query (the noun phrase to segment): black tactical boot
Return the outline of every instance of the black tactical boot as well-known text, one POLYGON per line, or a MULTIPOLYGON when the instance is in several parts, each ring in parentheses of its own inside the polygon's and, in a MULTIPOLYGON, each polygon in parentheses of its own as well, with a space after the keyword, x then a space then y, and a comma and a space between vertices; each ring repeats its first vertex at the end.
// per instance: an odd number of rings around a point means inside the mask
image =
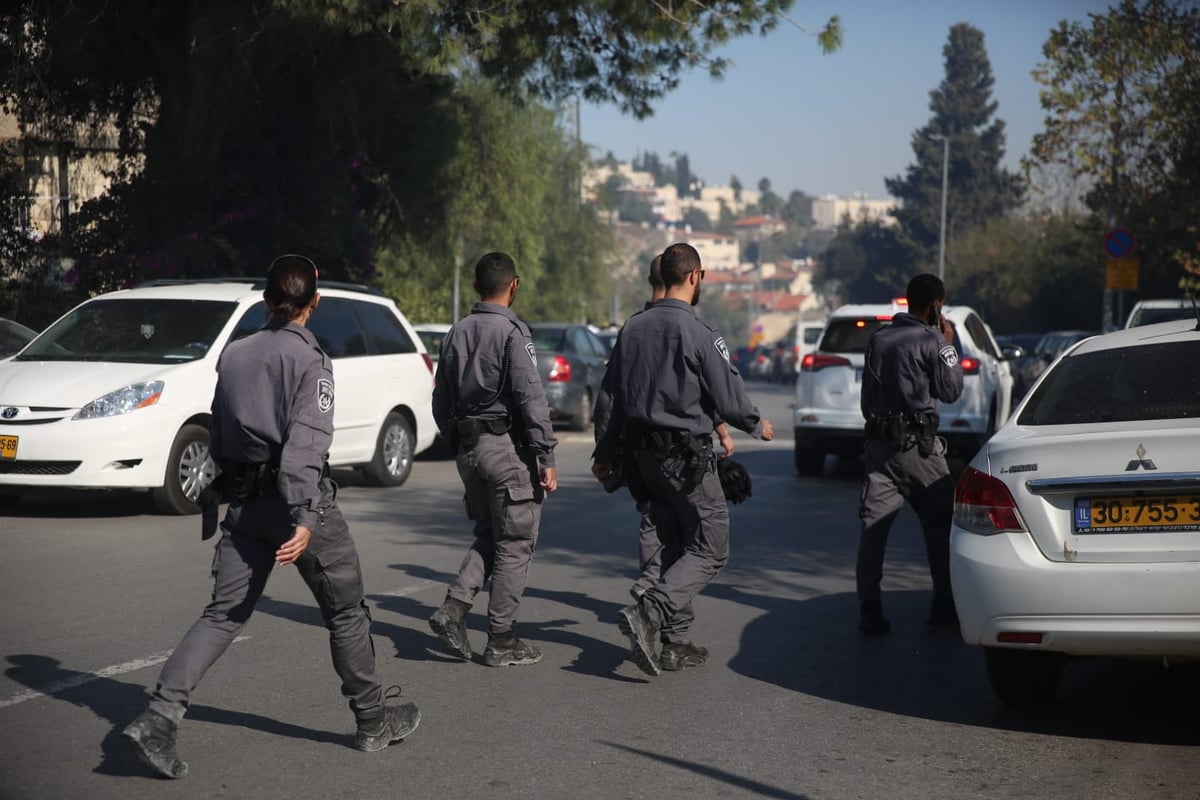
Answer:
POLYGON ((706 648, 689 643, 686 644, 663 642, 660 662, 662 670, 677 671, 687 667, 701 666, 707 662, 709 653, 706 648))
MULTIPOLYGON (((381 713, 374 718, 358 720, 354 746, 358 750, 368 752, 378 751, 404 739, 416 729, 420 721, 421 715, 417 706, 411 703, 396 705, 385 705, 381 713)), ((400 686, 391 686, 385 694, 385 701, 400 696, 400 686)))
POLYGON ((621 609, 619 613, 618 622, 619 629, 630 639, 633 660, 646 673, 656 676, 660 674, 660 665, 654 649, 658 633, 645 608, 644 599, 634 604, 621 609))
POLYGON ((890 630, 890 623, 882 614, 880 601, 865 601, 860 606, 860 618, 858 627, 863 636, 873 636, 887 634, 890 630))
POLYGON ((956 627, 960 624, 953 598, 936 598, 931 602, 928 624, 932 626, 949 627, 956 627))
POLYGON ((433 631, 452 653, 468 661, 472 659, 473 655, 467 632, 465 618, 470 605, 448 595, 445 601, 430 618, 429 625, 433 631))
POLYGON ((161 777, 179 780, 187 775, 188 765, 180 760, 176 751, 176 740, 177 726, 175 722, 154 711, 147 710, 122 731, 122 736, 130 742, 136 755, 149 768, 161 777))
POLYGON ((484 654, 484 663, 488 666, 496 667, 512 665, 529 665, 541 661, 542 653, 539 648, 519 639, 515 628, 502 633, 489 634, 489 639, 484 654))

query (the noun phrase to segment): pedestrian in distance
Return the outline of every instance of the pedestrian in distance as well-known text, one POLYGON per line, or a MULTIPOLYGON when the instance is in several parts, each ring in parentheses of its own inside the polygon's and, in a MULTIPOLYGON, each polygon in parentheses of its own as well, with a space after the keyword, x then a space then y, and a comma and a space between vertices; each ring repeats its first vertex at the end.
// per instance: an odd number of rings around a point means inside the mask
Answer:
POLYGON ((666 291, 665 298, 629 320, 616 343, 604 381, 604 390, 612 396, 612 414, 595 450, 593 472, 602 483, 610 477, 622 442, 630 449, 633 468, 649 494, 652 518, 663 546, 660 580, 633 604, 620 610, 618 626, 630 640, 633 660, 650 675, 706 664, 708 650, 691 642, 690 629, 694 619, 693 600, 726 564, 729 552, 729 511, 717 472, 712 440, 714 415, 757 438, 769 441, 775 436, 770 421, 761 418, 730 359, 722 333, 696 316, 704 270, 698 253, 690 245, 679 243, 666 248, 659 263, 666 291))
POLYGON ((450 652, 468 661, 474 657, 465 620, 477 594, 491 580, 488 608, 488 641, 482 658, 487 666, 536 664, 542 657, 541 649, 518 638, 516 621, 538 535, 544 497, 558 488, 554 457, 555 439, 530 331, 511 309, 520 283, 511 257, 495 251, 480 258, 475 268, 475 290, 480 297, 469 315, 454 325, 442 342, 433 398, 434 419, 456 453, 456 464, 464 486, 467 517, 474 522, 474 539, 443 602, 429 620, 430 627, 450 652))
MULTIPOLYGON (((629 590, 635 600, 660 581, 663 545, 652 517, 650 497, 631 469, 627 470, 623 468, 612 473, 619 478, 619 483, 627 486, 634 499, 639 515, 639 575, 629 590)), ((641 311, 647 310, 667 295, 661 272, 661 255, 656 255, 651 262, 648 275, 648 282, 651 288, 651 296, 641 311)), ((596 441, 603 438, 611 411, 611 395, 602 390, 598 394, 593 418, 596 441)), ((736 448, 726 423, 714 419, 715 426, 714 430, 723 449, 722 459, 731 456, 736 448)))
POLYGON ((954 402, 963 390, 963 372, 956 349, 954 328, 942 314, 946 293, 941 279, 931 274, 919 274, 910 281, 906 290, 908 312, 894 315, 891 325, 879 328, 870 339, 865 356, 861 406, 866 421, 865 474, 860 503, 861 532, 856 565, 857 593, 860 605, 859 631, 866 636, 887 634, 891 624, 882 613, 881 584, 887 538, 894 519, 906 500, 917 513, 922 527, 934 592, 928 622, 935 625, 957 625, 958 619, 951 591, 949 564, 949 540, 954 488, 945 457, 946 441, 937 435, 939 420, 936 401, 954 402))
POLYGON ((213 558, 213 598, 164 664, 147 709, 122 732, 138 756, 154 773, 167 778, 184 778, 189 767, 177 755, 177 730, 199 681, 244 627, 261 596, 274 566, 294 566, 315 597, 328 632, 333 664, 357 723, 354 748, 375 752, 412 734, 421 719, 416 704, 387 704, 400 687, 383 688, 377 674, 359 558, 347 524, 336 502, 336 488, 329 476, 327 458, 333 432, 334 386, 331 361, 306 326, 319 304, 316 265, 304 256, 284 255, 270 265, 263 295, 270 316, 261 330, 230 344, 219 358, 208 449, 221 472, 220 484, 229 503, 213 558))

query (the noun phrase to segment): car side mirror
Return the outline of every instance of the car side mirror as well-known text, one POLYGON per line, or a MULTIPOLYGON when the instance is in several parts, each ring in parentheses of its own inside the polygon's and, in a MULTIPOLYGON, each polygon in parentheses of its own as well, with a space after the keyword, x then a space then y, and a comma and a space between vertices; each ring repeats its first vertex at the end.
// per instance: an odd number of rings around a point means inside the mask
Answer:
POLYGON ((1001 348, 1001 353, 1003 361, 1014 361, 1024 356, 1024 352, 1021 347, 1014 345, 1003 345, 1001 348))

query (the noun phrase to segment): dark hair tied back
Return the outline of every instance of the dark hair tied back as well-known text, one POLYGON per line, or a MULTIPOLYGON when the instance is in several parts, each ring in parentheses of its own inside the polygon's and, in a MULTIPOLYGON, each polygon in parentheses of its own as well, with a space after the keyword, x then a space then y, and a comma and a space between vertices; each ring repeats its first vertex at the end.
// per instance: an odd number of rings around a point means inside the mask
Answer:
POLYGON ((313 261, 301 255, 290 254, 277 257, 269 267, 265 292, 266 299, 275 307, 275 315, 291 321, 311 303, 317 292, 317 269, 313 261))

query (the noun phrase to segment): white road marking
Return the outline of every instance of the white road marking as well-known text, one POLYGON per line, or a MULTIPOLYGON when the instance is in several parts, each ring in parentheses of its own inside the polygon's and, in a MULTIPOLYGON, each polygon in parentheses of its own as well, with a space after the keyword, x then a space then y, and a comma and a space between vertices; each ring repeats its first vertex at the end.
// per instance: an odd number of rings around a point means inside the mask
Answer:
MULTIPOLYGON (((94 672, 83 673, 40 690, 27 690, 4 700, 0 700, 0 709, 43 697, 52 696, 102 678, 111 677, 157 665, 167 660, 173 652, 174 648, 147 657, 104 668, 94 672)), ((247 640, 251 636, 239 636, 232 640, 234 644, 247 640)))
MULTIPOLYGON (((174 651, 174 648, 146 657, 107 667, 93 672, 83 673, 40 690, 27 690, 0 701, 0 709, 43 697, 52 696, 102 678, 111 677, 157 665, 166 661, 174 651)), ((385 597, 402 597, 412 595, 424 590, 442 584, 429 580, 422 580, 410 585, 380 594, 385 597)), ((233 643, 241 642, 251 638, 250 636, 237 636, 233 643)))

